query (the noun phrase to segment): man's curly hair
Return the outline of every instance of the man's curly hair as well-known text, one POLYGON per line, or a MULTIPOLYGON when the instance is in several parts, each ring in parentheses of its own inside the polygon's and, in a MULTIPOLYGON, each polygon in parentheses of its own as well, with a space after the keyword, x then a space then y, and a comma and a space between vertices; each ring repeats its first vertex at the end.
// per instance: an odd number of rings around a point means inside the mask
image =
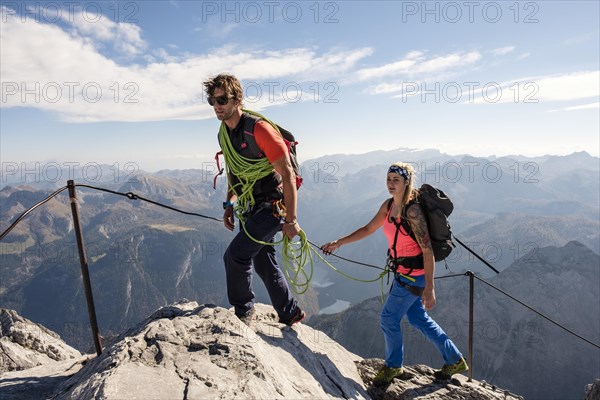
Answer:
POLYGON ((215 88, 218 88, 224 91, 225 95, 237 101, 241 104, 243 100, 243 92, 241 84, 239 80, 235 76, 228 74, 223 73, 216 76, 204 82, 203 83, 206 93, 208 97, 213 97, 215 88))

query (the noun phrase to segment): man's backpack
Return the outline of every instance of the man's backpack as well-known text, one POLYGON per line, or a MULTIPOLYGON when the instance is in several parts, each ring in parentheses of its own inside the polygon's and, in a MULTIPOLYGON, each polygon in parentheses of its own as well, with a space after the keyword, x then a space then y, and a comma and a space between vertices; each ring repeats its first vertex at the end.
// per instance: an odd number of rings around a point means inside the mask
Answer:
POLYGON ((293 134, 284 128, 276 124, 279 130, 288 149, 291 164, 296 177, 296 186, 298 189, 302 185, 303 179, 301 175, 301 169, 297 157, 297 153, 296 146, 298 143, 295 138, 293 134))
MULTIPOLYGON (((422 208, 427 224, 433 250, 435 261, 441 261, 448 257, 455 246, 451 238, 452 234, 448 219, 453 210, 453 204, 443 191, 428 184, 423 184, 419 190, 419 194, 416 199, 412 200, 407 204, 406 209, 413 203, 418 203, 422 208)), ((412 239, 416 241, 414 233, 408 222, 405 218, 401 218, 401 224, 406 232, 408 232, 412 239)), ((388 203, 388 211, 391 207, 393 198, 388 203)))
MULTIPOLYGON (((296 187, 299 188, 302 184, 301 170, 297 158, 296 146, 298 143, 292 133, 267 118, 263 115, 257 112, 246 109, 241 110, 259 120, 263 120, 269 123, 274 129, 280 133, 288 149, 288 152, 291 164, 296 177, 296 187)), ((244 128, 244 131, 249 131, 253 134, 254 124, 252 124, 252 127, 244 128)), ((252 146, 256 146, 256 151, 261 151, 254 140, 252 146)))

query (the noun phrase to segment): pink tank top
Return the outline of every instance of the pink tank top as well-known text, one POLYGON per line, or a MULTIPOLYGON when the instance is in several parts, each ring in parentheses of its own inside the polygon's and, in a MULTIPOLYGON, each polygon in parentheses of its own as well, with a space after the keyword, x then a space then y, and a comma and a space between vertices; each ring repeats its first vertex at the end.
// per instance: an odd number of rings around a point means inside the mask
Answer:
MULTIPOLYGON (((386 216, 386 218, 383 224, 383 230, 388 242, 391 256, 404 257, 416 256, 422 253, 421 249, 417 242, 410 237, 401 225, 400 226, 396 242, 396 254, 394 254, 393 246, 396 233, 396 227, 394 223, 389 221, 391 206, 386 216)), ((411 272, 411 276, 419 276, 425 273, 425 269, 418 269, 411 272)), ((403 274, 409 274, 410 269, 399 266, 398 271, 403 274)))

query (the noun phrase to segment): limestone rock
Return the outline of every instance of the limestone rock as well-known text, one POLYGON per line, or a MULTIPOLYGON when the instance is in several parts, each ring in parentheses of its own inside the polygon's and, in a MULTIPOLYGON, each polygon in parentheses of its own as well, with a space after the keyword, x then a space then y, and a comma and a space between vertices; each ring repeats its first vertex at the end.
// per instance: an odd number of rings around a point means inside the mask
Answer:
POLYGON ((382 400, 406 400, 410 399, 431 400, 508 400, 523 399, 521 397, 478 381, 469 382, 466 376, 458 374, 448 381, 439 381, 434 378, 434 369, 424 365, 405 366, 406 373, 404 379, 396 379, 386 387, 375 387, 370 385, 377 372, 384 366, 384 361, 380 359, 366 359, 358 363, 359 372, 364 382, 370 384, 369 393, 373 399, 382 400))
POLYGON ((600 379, 596 379, 596 381, 592 384, 587 385, 585 388, 584 400, 600 400, 600 379))
POLYGON ((35 400, 51 398, 60 391, 61 384, 81 369, 89 360, 96 356, 91 354, 82 356, 77 359, 72 359, 44 364, 31 368, 23 370, 6 372, 0 375, 0 398, 3 400, 35 400))
POLYGON ((230 310, 212 305, 199 305, 195 302, 182 301, 158 310, 135 327, 122 334, 98 357, 91 355, 47 364, 21 371, 6 372, 0 376, 0 397, 4 400, 27 400, 50 398, 54 400, 83 399, 115 400, 120 399, 326 399, 420 399, 435 400, 450 399, 489 400, 512 399, 516 396, 476 381, 470 382, 462 375, 445 382, 434 381, 433 369, 422 365, 406 366, 411 376, 408 380, 396 380, 386 388, 371 387, 371 381, 384 362, 379 359, 363 359, 345 349, 320 331, 303 324, 288 327, 279 323, 272 306, 256 304, 256 315, 250 326, 246 326, 230 310))
POLYGON ((50 363, 76 359, 82 356, 80 352, 63 342, 56 333, 19 315, 16 311, 7 309, 0 309, 0 373, 9 371, 22 370, 50 363))
POLYGON ((308 399, 343 398, 361 399, 370 398, 354 364, 361 359, 346 350, 322 333, 302 324, 298 324, 291 328, 278 323, 272 307, 258 304, 256 318, 250 328, 239 321, 232 311, 211 305, 200 306, 195 302, 184 302, 160 309, 138 326, 122 335, 114 344, 65 383, 57 399, 177 399, 201 399, 205 398, 242 399, 304 398, 308 399))

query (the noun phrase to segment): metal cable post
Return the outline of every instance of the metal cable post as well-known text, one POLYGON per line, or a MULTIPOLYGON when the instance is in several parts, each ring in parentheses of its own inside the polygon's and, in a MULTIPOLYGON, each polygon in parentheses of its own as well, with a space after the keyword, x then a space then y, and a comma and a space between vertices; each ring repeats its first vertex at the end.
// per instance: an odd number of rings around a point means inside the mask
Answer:
POLYGON ((97 355, 102 354, 102 345, 98 327, 89 273, 87 258, 83 238, 82 230, 79 215, 79 211, 76 193, 76 187, 73 180, 68 180, 67 185, 69 191, 69 195, 74 224, 74 228, 76 235, 78 249, 85 295, 86 295, 88 311, 93 337, 95 347, 97 355))
POLYGON ((469 354, 469 359, 468 366, 469 364, 468 377, 468 381, 472 383, 473 367, 473 346, 474 324, 474 275, 472 271, 467 271, 466 275, 468 275, 470 281, 469 302, 469 340, 468 348, 469 354))

